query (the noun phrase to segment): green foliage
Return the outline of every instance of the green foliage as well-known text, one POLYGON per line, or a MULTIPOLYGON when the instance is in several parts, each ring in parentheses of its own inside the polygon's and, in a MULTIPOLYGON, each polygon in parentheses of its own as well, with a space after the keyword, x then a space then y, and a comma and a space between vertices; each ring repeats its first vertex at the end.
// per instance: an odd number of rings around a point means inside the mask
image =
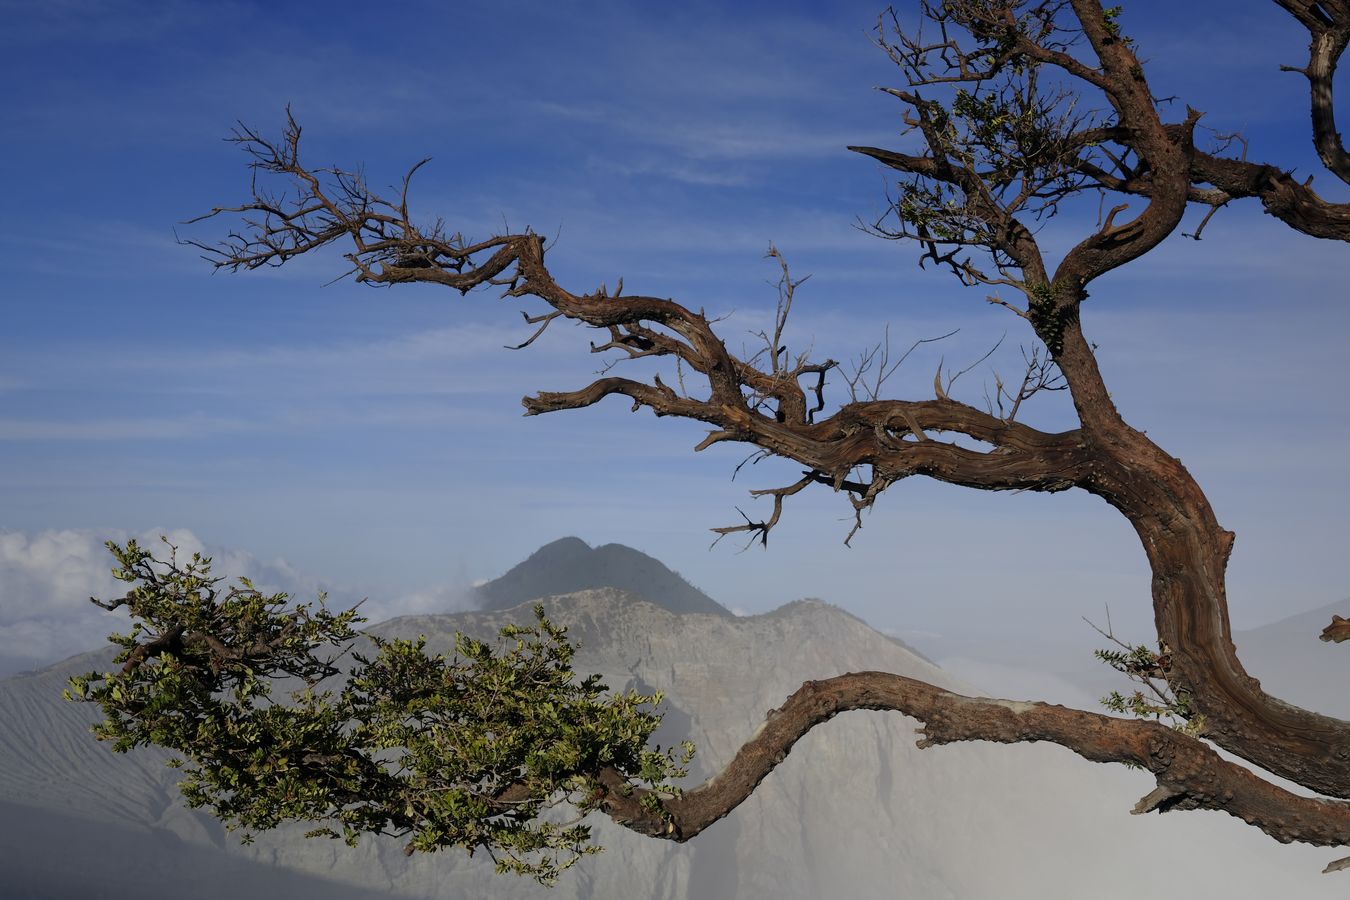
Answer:
POLYGON ((1083 145, 1074 133, 1083 120, 1074 113, 1075 100, 1062 92, 1042 93, 1037 87, 1034 68, 1013 74, 999 86, 979 85, 956 89, 947 107, 935 101, 920 101, 930 124, 925 136, 935 137, 952 161, 980 172, 981 178, 990 189, 1001 194, 1010 187, 1020 190, 1028 183, 1036 185, 1039 191, 1076 184, 1072 171, 1083 145))
MULTIPOLYGON (((1056 215, 1061 201, 1080 192, 1084 184, 1083 166, 1100 152, 1081 137, 1095 117, 1077 110, 1077 95, 1055 84, 1043 85, 1039 63, 1007 52, 1016 29, 984 33, 977 17, 957 16, 989 42, 965 62, 969 65, 988 65, 987 75, 951 90, 943 100, 906 95, 918 117, 907 120, 911 128, 921 131, 936 166, 935 175, 920 170, 900 184, 901 198, 892 204, 903 234, 950 249, 979 246, 991 252, 1000 267, 1012 264, 1002 249, 1009 238, 1005 216, 1028 214, 1040 220, 1056 215)), ((1051 22, 1024 21, 1017 27, 1026 33, 1044 35, 1051 22)), ((925 51, 914 51, 910 63, 918 67, 915 77, 922 77, 925 51)), ((932 258, 943 261, 932 246, 932 258)))
POLYGON ((1189 693, 1171 688, 1166 678, 1170 665, 1170 655, 1164 645, 1155 651, 1143 645, 1127 645, 1118 643, 1122 650, 1095 650, 1094 656, 1142 686, 1126 695, 1114 690, 1099 701, 1108 709, 1117 713, 1158 720, 1166 719, 1173 728, 1193 737, 1202 735, 1205 725, 1204 715, 1193 712, 1189 693))
POLYGON ((985 222, 969 210, 967 197, 957 188, 940 182, 917 180, 906 186, 904 194, 896 208, 897 214, 904 225, 913 227, 914 233, 925 239, 951 243, 975 243, 991 241, 994 236, 985 222))
POLYGON ((117 561, 114 576, 133 585, 125 597, 105 607, 127 606, 135 622, 131 633, 110 637, 121 649, 122 671, 73 677, 66 698, 100 703, 105 717, 93 731, 120 753, 152 743, 180 754, 170 764, 185 773, 180 787, 189 806, 206 808, 233 829, 264 830, 288 821, 314 823, 308 836, 340 837, 351 845, 368 832, 405 836, 408 852, 456 846, 490 853, 500 871, 515 871, 548 884, 582 855, 599 851, 580 819, 601 801, 599 774, 608 769, 649 790, 643 801, 659 813, 662 800, 680 794, 670 780, 683 776, 694 747, 649 750, 646 742, 659 723, 660 695, 609 694, 597 675, 578 680, 572 668, 574 647, 537 606, 534 625, 503 628, 499 647, 457 634, 454 655, 429 655, 424 642, 360 636, 356 610, 332 613, 322 605, 291 604, 286 594, 264 595, 244 578, 231 588, 210 575, 211 559, 197 555, 180 567, 175 548, 161 561, 133 542, 107 545, 117 561), (360 642, 370 642, 372 654, 356 652, 360 642))
POLYGON ((1053 356, 1057 356, 1063 352, 1063 337, 1066 324, 1065 313, 1059 309, 1055 302, 1053 288, 1044 282, 1028 284, 1027 295, 1029 300, 1028 313, 1029 319, 1038 334, 1044 341, 1047 348, 1053 356))
POLYGON ((1119 40, 1132 49, 1134 48, 1134 40, 1129 37, 1122 37, 1119 18, 1124 9, 1121 5, 1103 9, 1103 21, 1105 30, 1111 40, 1119 40))
POLYGON ((980 91, 972 92, 963 88, 957 90, 951 106, 953 121, 960 123, 960 129, 948 132, 955 144, 964 147, 971 160, 992 168, 990 180, 996 184, 1010 181, 1016 175, 1033 175, 1039 168, 1059 164, 1065 149, 1062 145, 1066 138, 1058 122, 1063 113, 1054 104, 1041 101, 1037 98, 1010 92, 980 91))

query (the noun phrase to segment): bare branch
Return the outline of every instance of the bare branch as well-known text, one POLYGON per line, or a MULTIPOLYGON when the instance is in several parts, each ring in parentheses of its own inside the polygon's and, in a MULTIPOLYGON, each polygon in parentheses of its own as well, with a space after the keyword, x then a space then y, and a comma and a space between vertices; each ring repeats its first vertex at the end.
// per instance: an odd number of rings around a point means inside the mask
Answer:
POLYGON ((642 805, 643 792, 614 777, 601 775, 607 793, 601 807, 617 822, 640 833, 682 842, 694 837, 742 803, 808 731, 841 713, 856 710, 898 711, 922 722, 920 748, 975 739, 1006 743, 1049 740, 1091 761, 1129 763, 1154 773, 1159 787, 1135 806, 1133 812, 1205 809, 1222 811, 1239 818, 1283 842, 1296 840, 1323 846, 1350 845, 1350 803, 1302 797, 1264 781, 1242 767, 1225 760, 1203 742, 1154 722, 1121 719, 1047 704, 963 696, 904 676, 875 672, 859 672, 804 684, 780 707, 770 712, 764 725, 723 770, 700 787, 661 804, 660 815, 642 805))
POLYGON ((562 314, 556 310, 549 313, 537 316, 532 316, 522 311, 522 316, 527 324, 537 324, 540 326, 523 342, 516 345, 508 345, 506 349, 520 350, 529 346, 544 333, 550 323, 562 314))
MULTIPOLYGON (((1191 698, 1214 743, 1328 798, 1350 798, 1350 724, 1294 707, 1265 694, 1235 656, 1226 609, 1224 574, 1234 540, 1182 464, 1124 421, 1112 400, 1078 313, 1092 280, 1147 253, 1179 228, 1191 204, 1208 208, 1194 238, 1224 204, 1252 196, 1289 225, 1310 235, 1350 241, 1350 205, 1327 202, 1279 168, 1233 157, 1236 138, 1209 154, 1194 147, 1199 112, 1188 109, 1182 122, 1164 122, 1130 41, 1099 0, 920 0, 920 26, 906 31, 893 13, 878 26, 878 41, 905 75, 906 87, 885 89, 905 106, 904 123, 920 144, 918 153, 851 147, 901 174, 897 195, 871 231, 918 245, 921 259, 953 272, 963 283, 1014 287, 1028 298, 1025 308, 991 297, 1026 320, 1044 346, 1023 351, 1026 370, 1015 391, 998 379, 986 411, 950 399, 940 366, 931 401, 884 400, 881 387, 894 368, 887 335, 842 378, 849 397, 830 407, 827 374, 838 365, 788 354, 784 336, 796 286, 780 254, 779 298, 772 329, 759 334, 766 347, 755 355, 730 353, 706 314, 671 300, 619 292, 572 293, 557 283, 545 262, 546 242, 528 230, 472 242, 436 223, 418 227, 408 216, 410 171, 394 204, 371 192, 361 171, 306 168, 299 159, 300 128, 291 117, 276 144, 241 125, 234 137, 252 158, 252 200, 208 215, 233 214, 243 223, 216 248, 190 241, 228 270, 277 265, 340 240, 352 242, 345 257, 358 281, 373 285, 422 282, 468 291, 490 284, 510 298, 540 298, 551 310, 525 320, 539 329, 520 346, 532 344, 557 316, 587 325, 604 335, 591 349, 616 361, 671 356, 681 388, 607 374, 573 391, 543 391, 523 401, 527 415, 590 406, 613 394, 656 414, 705 421, 711 429, 697 449, 732 440, 803 466, 797 483, 751 492, 774 501, 769 518, 714 530, 765 542, 787 498, 816 483, 844 493, 854 511, 854 531, 881 492, 914 474, 984 490, 1089 491, 1125 515, 1139 535, 1153 573, 1152 596, 1160 650, 1148 674, 1168 696, 1191 698), (1035 228, 1083 190, 1098 190, 1106 210, 1051 271, 1036 240, 1035 228), (1050 434, 1015 420, 1029 396, 1068 389, 1079 427, 1050 434)), ((895 709, 926 721, 924 745, 957 740, 1051 740, 1097 761, 1131 762, 1155 772, 1159 789, 1140 801, 1137 810, 1223 809, 1283 840, 1349 844, 1346 803, 1294 796, 1221 759, 1207 746, 1164 728, 1055 707, 966 698, 893 676, 865 673, 803 686, 715 783, 665 803, 670 820, 639 804, 639 794, 602 778, 611 815, 640 830, 663 828, 682 841, 737 805, 810 727, 846 709, 895 709)), ((1344 45, 1345 0, 1276 0, 1310 29, 1315 141, 1331 171, 1339 173, 1345 153, 1331 119, 1330 80, 1344 45)), ((1350 636, 1340 618, 1323 635, 1330 641, 1350 636)))
POLYGON ((1303 68, 1281 66, 1284 70, 1302 73, 1309 81, 1311 104, 1311 118, 1315 148, 1323 164, 1342 181, 1350 185, 1350 157, 1336 128, 1333 95, 1334 77, 1339 59, 1350 42, 1350 3, 1345 0, 1274 0, 1277 4, 1296 18, 1310 32, 1309 63, 1303 68))
POLYGON ((1333 615, 1332 623, 1324 628, 1319 639, 1326 642, 1341 642, 1350 639, 1350 620, 1338 615, 1333 615))
POLYGON ((778 522, 781 516, 784 498, 796 494, 815 481, 810 472, 792 485, 782 488, 751 490, 752 496, 771 496, 773 500, 773 511, 768 519, 761 521, 753 521, 738 509, 745 521, 742 525, 718 527, 711 530, 720 536, 713 542, 714 547, 723 537, 732 534, 748 532, 751 536, 747 548, 757 540, 763 546, 767 546, 769 532, 778 522))

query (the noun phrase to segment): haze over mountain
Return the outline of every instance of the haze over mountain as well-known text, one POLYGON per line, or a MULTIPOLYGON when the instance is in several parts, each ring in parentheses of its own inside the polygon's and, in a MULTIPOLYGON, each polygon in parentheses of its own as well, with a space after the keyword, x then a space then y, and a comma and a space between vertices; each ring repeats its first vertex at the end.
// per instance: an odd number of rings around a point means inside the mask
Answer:
POLYGON ((568 536, 543 546, 499 578, 478 586, 475 592, 484 610, 508 609, 543 597, 572 593, 577 591, 610 587, 632 592, 675 613, 705 613, 732 615, 728 610, 651 556, 621 544, 613 543, 593 548, 579 538, 568 536))
MULTIPOLYGON (((208 816, 185 809, 160 751, 113 754, 86 734, 96 710, 59 699, 68 675, 108 666, 112 652, 102 649, 0 684, 0 896, 22 900, 237 898, 241 893, 298 900, 368 900, 377 896, 419 898, 658 898, 704 900, 767 898, 995 898, 1188 896, 1332 898, 1344 896, 1345 880, 1318 873, 1335 852, 1277 843, 1220 813, 1129 816, 1127 811, 1153 784, 1147 774, 1092 765, 1055 746, 966 744, 918 750, 912 720, 892 713, 847 713, 808 734, 746 804, 686 846, 635 836, 600 816, 591 818, 605 853, 586 860, 550 891, 521 878, 493 875, 491 860, 450 852, 405 858, 396 839, 365 839, 359 848, 301 837, 302 827, 261 834, 246 847, 208 816)), ((890 671, 961 689, 945 672, 848 613, 820 601, 800 601, 756 617, 674 612, 623 590, 603 587, 544 600, 548 615, 580 642, 577 671, 601 673, 613 689, 664 690, 668 701, 658 743, 690 738, 699 746, 690 784, 720 769, 772 709, 804 680, 869 669, 890 671)), ((426 634, 432 652, 450 647, 456 630, 489 639, 505 624, 530 620, 527 605, 507 610, 397 618, 370 628, 381 636, 426 634)))
MULTIPOLYGON (((1092 656, 1092 649, 1107 647, 1109 641, 1097 634, 1084 621, 1082 639, 1070 642, 1060 637, 1031 641, 1010 642, 977 630, 950 638, 914 638, 923 651, 951 675, 974 685, 995 686, 1008 693, 1088 709, 1099 709, 1098 698, 1121 686, 1118 674, 1092 656)), ((1260 681, 1264 690, 1285 701, 1332 716, 1350 720, 1350 647, 1317 639, 1334 614, 1345 615, 1350 609, 1349 599, 1258 627, 1232 632, 1236 650, 1247 672, 1260 681)), ((1152 643, 1152 634, 1136 632, 1119 636, 1130 643, 1152 643)), ((1105 616, 1093 618, 1105 626, 1105 616)))
POLYGON ((1292 616, 1256 629, 1237 632, 1234 637, 1237 650, 1250 672, 1260 679, 1265 690, 1281 699, 1337 717, 1350 719, 1350 645, 1319 641, 1320 632, 1332 621, 1333 614, 1350 615, 1350 600, 1292 616))

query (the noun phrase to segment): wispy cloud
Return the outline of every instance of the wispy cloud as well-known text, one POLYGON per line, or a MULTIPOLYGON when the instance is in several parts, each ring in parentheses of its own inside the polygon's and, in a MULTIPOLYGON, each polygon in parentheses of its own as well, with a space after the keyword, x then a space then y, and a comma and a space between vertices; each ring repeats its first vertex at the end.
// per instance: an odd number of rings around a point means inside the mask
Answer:
POLYGON ((596 160, 591 163, 593 168, 602 168, 610 172, 630 177, 644 177, 653 176, 670 179, 687 184, 705 187, 739 187, 750 183, 750 176, 729 166, 707 166, 685 161, 673 163, 667 160, 649 158, 641 161, 596 160))
POLYGON ((222 419, 196 414, 175 418, 148 418, 128 417, 87 421, 73 421, 68 419, 43 421, 0 418, 0 441, 93 441, 172 440, 204 438, 256 429, 256 424, 237 419, 222 419))
MULTIPOLYGON (((62 175, 11 179, 9 198, 25 219, 0 234, 10 298, 0 345, 0 476, 7 525, 37 529, 68 524, 180 522, 259 552, 270 546, 352 583, 374 570, 433 605, 447 557, 489 577, 560 533, 647 543, 733 604, 759 610, 808 591, 891 616, 896 625, 947 631, 946 607, 1017 584, 1007 617, 988 626, 1054 629, 1081 597, 1106 592, 1147 608, 1147 576, 1129 529, 1090 531, 1109 515, 1097 502, 964 495, 915 481, 894 487, 851 550, 838 549, 851 509, 828 491, 794 500, 766 553, 707 552, 706 527, 733 521, 746 489, 792 482, 795 467, 748 467, 727 484, 744 448, 722 447, 691 457, 704 426, 631 414, 616 398, 586 411, 522 420, 521 395, 585 385, 601 365, 582 330, 556 328, 529 351, 502 351, 528 336, 514 301, 414 289, 319 288, 343 269, 340 253, 299 259, 280 269, 211 278, 190 249, 172 245, 174 222, 247 194, 246 159, 219 140, 238 116, 275 135, 288 100, 306 128, 304 150, 314 164, 364 165, 373 185, 388 186, 425 154, 436 158, 415 182, 414 214, 476 235, 529 225, 561 239, 548 258, 561 284, 579 292, 624 275, 628 291, 674 298, 719 317, 729 347, 751 346, 773 310, 772 266, 761 258, 773 240, 804 284, 790 346, 847 360, 890 330, 893 346, 963 327, 954 339, 919 349, 890 383, 896 396, 930 397, 935 368, 967 365, 1008 331, 1001 353, 962 378, 955 395, 978 405, 991 370, 1016 371, 1025 324, 942 275, 917 269, 912 248, 867 238, 853 224, 882 210, 888 173, 842 149, 853 142, 904 147, 898 105, 870 89, 900 74, 867 41, 878 8, 862 0, 828 4, 683 4, 660 12, 630 3, 526 4, 509 24, 491 2, 410 4, 411 28, 351 29, 370 10, 338 0, 319 18, 298 6, 185 2, 148 13, 133 2, 8 3, 5 63, 25 87, 7 99, 15 172, 62 175)), ((1345 577, 1333 540, 1348 529, 1335 453, 1343 447, 1344 317, 1336 311, 1350 272, 1336 247, 1295 236, 1252 206, 1231 205, 1211 222, 1201 243, 1178 239, 1096 283, 1083 315, 1120 408, 1211 484, 1224 521, 1253 523, 1239 540, 1234 597, 1285 574, 1318 602, 1345 577), (1269 454, 1297 462, 1262 471, 1269 454)), ((1252 124, 1253 152, 1288 151, 1291 166, 1309 167, 1305 85, 1273 68, 1306 52, 1276 10, 1234 13, 1230 5, 1197 1, 1138 33, 1163 86, 1208 112, 1204 125, 1252 124), (1221 50, 1210 61, 1185 43, 1197 33, 1221 50)), ((1051 259, 1095 227, 1096 198, 1039 232, 1051 259)), ((1063 394, 1025 411, 1029 422, 1056 428, 1072 416, 1063 394)), ((182 232, 210 243, 227 227, 216 219, 182 232)))

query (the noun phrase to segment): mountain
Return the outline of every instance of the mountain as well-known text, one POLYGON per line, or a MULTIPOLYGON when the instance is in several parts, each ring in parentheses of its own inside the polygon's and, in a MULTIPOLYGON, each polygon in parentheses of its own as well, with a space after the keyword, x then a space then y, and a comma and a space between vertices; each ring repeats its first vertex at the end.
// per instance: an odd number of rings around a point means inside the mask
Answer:
MULTIPOLYGON (((686 846, 642 838, 600 817, 592 818, 604 853, 585 860, 550 891, 517 877, 493 875, 491 861, 451 852, 405 858, 396 839, 365 840, 355 849, 327 840, 305 840, 299 828, 261 834, 246 847, 211 818, 184 808, 162 753, 150 750, 114 755, 86 734, 95 710, 59 699, 68 675, 108 665, 112 654, 100 651, 0 683, 0 894, 11 900, 234 898, 241 892, 301 900, 479 897, 566 900, 641 896, 671 900, 726 900, 912 897, 936 900, 1089 896, 1103 900, 1170 893, 1193 896, 1330 898, 1344 896, 1344 882, 1317 873, 1334 852, 1279 844, 1217 813, 1132 817, 1126 811, 1153 784, 1146 774, 1090 764, 1054 746, 965 744, 918 750, 912 719, 878 712, 848 712, 807 735, 743 806, 686 846)), ((690 737, 699 745, 693 780, 717 771, 802 680, 867 669, 886 670, 956 687, 945 673, 849 614, 818 601, 801 601, 761 616, 679 615, 624 591, 608 588, 549 598, 546 613, 580 641, 577 670, 602 673, 611 688, 663 689, 668 701, 658 743, 690 737)), ((432 650, 447 649, 457 630, 488 639, 507 623, 529 621, 529 608, 395 619, 370 629, 382 635, 426 635, 432 650)))
POLYGON ((1330 643, 1319 640, 1320 632, 1331 623, 1333 614, 1350 615, 1350 601, 1342 601, 1319 609, 1291 616, 1259 628, 1234 632, 1234 642, 1240 658, 1249 672, 1260 679, 1264 690, 1286 701, 1333 716, 1350 719, 1350 693, 1345 689, 1350 682, 1350 643, 1330 643))
POLYGON ((565 537, 544 546, 500 577, 477 587, 476 592, 483 610, 503 610, 545 597, 607 587, 628 591, 676 613, 705 613, 731 615, 729 611, 654 558, 632 548, 615 543, 593 548, 577 537, 565 537))

